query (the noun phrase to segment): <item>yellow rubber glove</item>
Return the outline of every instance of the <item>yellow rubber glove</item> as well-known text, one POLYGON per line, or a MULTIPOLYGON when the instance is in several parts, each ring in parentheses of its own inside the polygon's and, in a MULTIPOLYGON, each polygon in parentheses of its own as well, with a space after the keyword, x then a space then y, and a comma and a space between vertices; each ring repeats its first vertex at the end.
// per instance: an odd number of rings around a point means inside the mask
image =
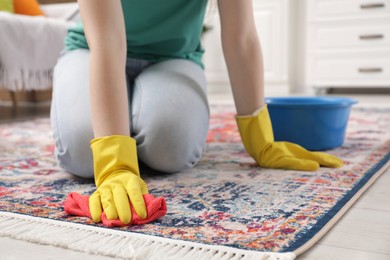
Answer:
POLYGON ((92 218, 94 222, 100 222, 103 208, 108 219, 120 219, 122 223, 128 224, 132 218, 129 203, 129 198, 137 215, 144 219, 147 217, 147 213, 143 195, 149 193, 145 183, 140 177, 136 149, 136 141, 128 136, 114 135, 98 138, 91 140, 91 147, 93 155, 95 184, 98 189, 89 197, 89 205, 92 218))
POLYGON ((241 137, 245 148, 248 153, 258 164, 260 166, 268 168, 277 168, 295 170, 312 171, 317 170, 321 166, 336 168, 343 166, 343 161, 332 155, 319 152, 311 152, 296 144, 288 142, 275 142, 273 132, 272 126, 267 106, 266 104, 262 109, 249 116, 236 116, 236 120, 241 137))

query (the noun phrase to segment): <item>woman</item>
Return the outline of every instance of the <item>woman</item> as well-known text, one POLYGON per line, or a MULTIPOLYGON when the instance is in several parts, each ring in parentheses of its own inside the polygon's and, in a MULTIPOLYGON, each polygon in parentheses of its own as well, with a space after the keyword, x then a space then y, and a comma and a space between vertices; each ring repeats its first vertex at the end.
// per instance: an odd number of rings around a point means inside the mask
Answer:
MULTIPOLYGON (((66 40, 66 49, 60 57, 54 73, 54 86, 51 119, 56 145, 56 155, 60 165, 69 172, 82 177, 94 177, 97 188, 89 200, 91 214, 94 221, 98 223, 103 209, 109 219, 119 219, 127 225, 131 219, 129 199, 139 217, 146 218, 145 204, 142 195, 148 192, 139 172, 137 158, 153 169, 166 172, 176 172, 195 165, 200 158, 203 150, 208 129, 209 112, 206 94, 206 81, 201 60, 203 52, 200 42, 200 38, 207 0, 171 0, 167 1, 151 0, 78 0, 83 24, 69 30, 66 40)), ((327 154, 308 152, 296 144, 274 142, 272 128, 264 98, 262 54, 255 27, 251 0, 218 0, 218 8, 221 18, 222 44, 237 111, 236 119, 246 151, 263 167, 303 170, 316 170, 319 166, 340 167, 343 163, 335 157, 327 154)))

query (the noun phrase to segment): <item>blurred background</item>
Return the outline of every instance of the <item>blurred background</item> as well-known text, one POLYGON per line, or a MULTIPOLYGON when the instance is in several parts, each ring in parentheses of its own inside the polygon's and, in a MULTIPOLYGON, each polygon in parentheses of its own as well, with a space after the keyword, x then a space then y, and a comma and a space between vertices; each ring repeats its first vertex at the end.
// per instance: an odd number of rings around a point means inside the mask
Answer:
MULTIPOLYGON (((265 70, 265 96, 339 95, 355 97, 363 102, 378 103, 390 103, 390 0, 345 0, 341 1, 329 0, 253 0, 254 15, 263 51, 265 70)), ((10 14, 0 10, 0 24, 3 40, 0 39, 0 100, 2 119, 25 113, 47 112, 51 96, 50 70, 63 47, 63 39, 67 27, 75 23, 79 18, 76 0, 39 0, 38 3, 43 15, 37 16, 30 14, 10 14), (16 84, 2 67, 7 67, 7 63, 24 64, 19 66, 26 66, 26 60, 30 60, 29 66, 44 65, 49 78, 32 81, 25 80, 16 84), (11 34, 21 41, 12 41, 12 46, 17 46, 17 53, 13 54, 1 44, 11 34), (34 35, 34 24, 41 37, 25 38, 27 30, 34 35), (24 21, 25 27, 13 26, 11 19, 24 21), (34 20, 40 19, 39 23, 46 24, 39 27, 34 20), (8 24, 6 29, 3 16, 7 18, 8 24), (58 38, 55 43, 51 42, 54 36, 58 38), (51 61, 46 59, 49 54, 51 61)), ((205 31, 202 37, 204 46, 206 50, 204 58, 205 68, 209 84, 210 99, 231 99, 229 80, 221 47, 219 18, 216 3, 211 1, 205 20, 205 31)))

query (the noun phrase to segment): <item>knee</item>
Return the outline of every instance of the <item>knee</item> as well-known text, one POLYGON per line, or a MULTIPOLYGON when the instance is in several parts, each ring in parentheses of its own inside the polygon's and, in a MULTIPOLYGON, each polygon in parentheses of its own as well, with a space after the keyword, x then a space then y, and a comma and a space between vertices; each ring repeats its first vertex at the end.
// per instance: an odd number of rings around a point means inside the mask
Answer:
POLYGON ((78 152, 82 148, 75 146, 69 145, 64 149, 59 149, 57 146, 55 150, 55 155, 58 163, 61 168, 70 173, 76 176, 84 178, 94 178, 93 171, 93 167, 92 156, 90 159, 88 153, 82 154, 78 152))
POLYGON ((139 152, 140 160, 152 169, 162 172, 170 173, 179 172, 186 169, 194 166, 199 160, 201 156, 203 148, 199 149, 181 146, 175 143, 170 144, 165 144, 165 147, 163 146, 158 147, 157 145, 158 149, 154 149, 153 147, 147 147, 139 152))
POLYGON ((190 129, 180 126, 172 127, 173 124, 166 123, 158 128, 142 137, 138 135, 138 140, 140 140, 138 147, 138 156, 141 161, 151 168, 158 171, 172 173, 181 171, 185 169, 193 167, 199 161, 204 150, 207 131, 208 130, 190 129))
POLYGON ((55 156, 60 167, 66 171, 76 176, 86 178, 91 178, 94 176, 93 171, 93 164, 92 153, 89 144, 92 137, 87 133, 77 129, 77 128, 73 131, 69 130, 55 133, 54 136, 56 143, 55 152, 55 156))

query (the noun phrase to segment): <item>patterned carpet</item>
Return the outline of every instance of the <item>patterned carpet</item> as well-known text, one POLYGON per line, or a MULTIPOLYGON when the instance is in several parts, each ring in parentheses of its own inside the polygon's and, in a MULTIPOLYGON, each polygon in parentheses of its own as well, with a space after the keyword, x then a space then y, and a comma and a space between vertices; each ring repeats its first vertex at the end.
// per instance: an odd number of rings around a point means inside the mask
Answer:
MULTIPOLYGON (((319 238, 317 234, 323 235, 330 227, 328 223, 335 222, 341 215, 340 211, 350 206, 361 189, 365 189, 371 181, 379 176, 381 170, 390 159, 390 109, 356 108, 352 110, 345 142, 343 146, 329 152, 345 160, 345 166, 340 169, 331 169, 323 168, 316 172, 305 172, 264 169, 257 166, 254 162, 244 151, 235 125, 233 107, 229 105, 212 106, 212 113, 207 150, 199 164, 194 168, 175 174, 156 174, 149 171, 142 173, 152 195, 166 197, 168 212, 166 216, 150 224, 116 229, 124 233, 129 232, 198 243, 208 245, 216 245, 253 252, 293 252, 300 253, 319 238)), ((53 154, 53 142, 48 118, 14 123, 0 125, 0 212, 8 212, 98 227, 102 230, 106 228, 93 224, 89 219, 65 215, 62 207, 64 199, 69 192, 73 191, 88 195, 94 191, 93 181, 76 178, 57 167, 53 154)), ((0 219, 0 234, 9 235, 1 224, 6 220, 0 219)), ((244 254, 234 254, 235 259, 244 259, 244 254)))

